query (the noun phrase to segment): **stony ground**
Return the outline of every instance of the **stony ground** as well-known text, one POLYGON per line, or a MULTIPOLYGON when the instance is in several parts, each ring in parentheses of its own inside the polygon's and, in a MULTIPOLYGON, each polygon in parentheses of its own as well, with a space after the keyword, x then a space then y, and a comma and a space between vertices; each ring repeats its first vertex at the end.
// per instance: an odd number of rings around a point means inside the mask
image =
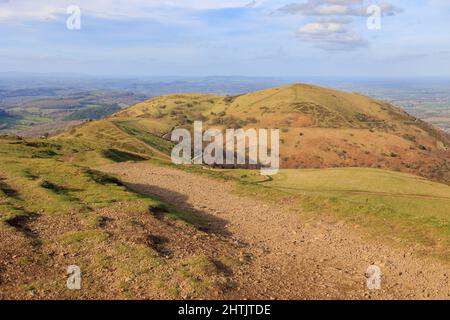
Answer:
POLYGON ((233 183, 220 181, 170 168, 160 167, 145 163, 124 163, 102 167, 103 171, 120 175, 129 187, 143 193, 154 195, 182 209, 190 211, 208 220, 209 231, 220 235, 240 248, 241 260, 245 262, 228 271, 230 277, 235 284, 232 289, 222 292, 219 298, 276 299, 315 299, 319 298, 358 299, 393 299, 413 298, 418 299, 450 299, 449 266, 437 261, 416 256, 412 249, 404 249, 394 248, 388 244, 367 239, 362 232, 353 226, 340 222, 331 222, 328 218, 310 220, 305 218, 288 199, 280 203, 270 203, 237 194, 233 183), (380 266, 382 273, 382 290, 367 290, 367 267, 374 264, 380 266))

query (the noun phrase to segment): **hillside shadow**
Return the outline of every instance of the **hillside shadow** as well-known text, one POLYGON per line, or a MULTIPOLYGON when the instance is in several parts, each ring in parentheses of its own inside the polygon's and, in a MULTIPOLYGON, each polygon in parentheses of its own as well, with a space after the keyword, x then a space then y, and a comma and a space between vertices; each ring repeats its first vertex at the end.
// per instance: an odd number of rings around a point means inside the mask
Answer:
MULTIPOLYGON (((169 204, 175 208, 189 213, 190 217, 186 217, 180 216, 181 219, 193 224, 200 230, 209 234, 213 234, 228 237, 232 235, 225 227, 228 223, 228 221, 212 214, 204 210, 199 210, 192 206, 188 201, 188 197, 185 195, 172 190, 149 184, 140 184, 126 183, 127 187, 133 191, 146 196, 150 196, 169 204)), ((160 219, 164 216, 164 209, 159 208, 151 212, 155 217, 160 219)), ((169 208, 165 213, 169 213, 169 208)))
POLYGON ((5 182, 6 178, 0 176, 0 191, 2 191, 6 196, 18 199, 20 199, 18 190, 15 189, 5 182))
POLYGON ((5 223, 11 227, 12 227, 22 234, 27 238, 31 240, 31 244, 35 247, 40 247, 42 243, 38 232, 32 229, 29 225, 40 217, 39 214, 27 212, 26 214, 20 215, 15 216, 5 220, 5 223))

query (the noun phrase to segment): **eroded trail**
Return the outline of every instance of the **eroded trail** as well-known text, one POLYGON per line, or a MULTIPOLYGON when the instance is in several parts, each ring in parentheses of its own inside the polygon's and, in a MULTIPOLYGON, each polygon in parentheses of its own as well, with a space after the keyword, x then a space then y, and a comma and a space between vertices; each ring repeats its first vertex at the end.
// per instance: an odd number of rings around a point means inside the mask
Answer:
POLYGON ((347 298, 389 298, 450 299, 449 267, 436 261, 415 257, 412 252, 393 248, 389 245, 363 239, 359 233, 352 226, 341 223, 330 223, 325 220, 310 222, 303 221, 302 216, 289 202, 273 204, 235 194, 233 183, 223 182, 173 169, 146 164, 123 163, 102 167, 103 171, 121 175, 123 180, 132 188, 138 191, 157 196, 181 209, 199 212, 210 221, 210 229, 223 234, 231 241, 242 243, 245 248, 243 259, 249 262, 232 269, 232 276, 237 285, 222 298, 274 299, 347 298), (379 265, 382 272, 382 290, 368 290, 366 284, 366 269, 373 264, 379 265))

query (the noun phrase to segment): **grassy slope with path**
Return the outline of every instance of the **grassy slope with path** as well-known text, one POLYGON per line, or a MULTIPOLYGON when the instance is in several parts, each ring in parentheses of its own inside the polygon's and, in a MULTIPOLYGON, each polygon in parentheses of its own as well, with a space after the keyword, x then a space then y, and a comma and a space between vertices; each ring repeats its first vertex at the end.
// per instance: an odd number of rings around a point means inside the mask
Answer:
MULTIPOLYGON (((405 239, 412 243, 418 242, 434 249, 429 252, 448 259, 449 221, 448 187, 414 176, 397 172, 367 168, 354 168, 353 166, 362 166, 388 168, 442 179, 448 175, 448 153, 445 149, 446 139, 438 132, 400 110, 381 102, 355 94, 341 92, 309 85, 290 85, 251 93, 235 97, 224 97, 201 94, 177 94, 158 97, 136 105, 99 122, 94 122, 62 135, 63 139, 76 139, 99 145, 104 142, 120 150, 151 156, 157 153, 160 159, 166 159, 171 146, 164 138, 171 129, 178 126, 189 128, 194 120, 203 120, 207 127, 280 127, 283 142, 281 147, 282 163, 289 168, 295 167, 350 166, 346 168, 319 170, 284 169, 273 180, 258 185, 275 192, 282 192, 297 196, 303 209, 310 212, 331 213, 366 226, 375 233, 405 239), (429 172, 422 171, 428 166, 429 172)), ((242 182, 256 182, 262 179, 250 171, 231 170, 226 173, 242 182)), ((250 189, 258 187, 253 184, 246 184, 250 189)))
MULTIPOLYGON (((238 241, 245 244, 244 257, 248 257, 249 264, 233 269, 239 292, 248 298, 278 298, 291 299, 322 298, 414 298, 446 298, 450 296, 447 273, 448 264, 438 262, 434 259, 417 256, 417 243, 412 241, 408 246, 394 246, 385 239, 374 239, 368 236, 365 228, 355 228, 355 223, 347 223, 341 218, 333 219, 328 212, 307 214, 297 206, 304 201, 288 193, 277 193, 274 198, 274 190, 266 186, 264 191, 271 201, 262 201, 252 193, 258 194, 263 186, 246 185, 236 194, 236 184, 210 178, 211 172, 207 175, 190 174, 174 167, 148 163, 123 163, 104 166, 101 170, 119 175, 131 188, 159 197, 182 208, 211 214, 209 219, 211 228, 225 231, 238 241), (365 272, 369 264, 378 264, 383 270, 383 289, 377 292, 365 291, 365 272)), ((233 297, 237 292, 230 291, 226 296, 233 297)), ((390 234, 382 233, 383 237, 390 234)), ((392 224, 392 218, 387 223, 392 224)))
POLYGON ((122 152, 114 157, 102 156, 104 150, 73 141, 32 140, 3 136, 0 140, 0 219, 0 298, 162 298, 211 297, 227 285, 227 279, 214 263, 237 260, 237 250, 199 230, 205 227, 202 219, 191 213, 180 210, 155 198, 132 191, 115 178, 84 165, 89 156, 83 153, 95 154, 95 162, 104 164, 125 161, 136 156, 122 152), (68 291, 65 287, 66 267, 73 264, 80 266, 83 273, 83 290, 79 292, 68 291))
MULTIPOLYGON (((160 210, 152 213, 149 207, 162 207, 163 214, 202 227, 202 221, 195 215, 162 205, 160 201, 125 188, 119 181, 95 172, 92 168, 111 163, 149 159, 159 165, 170 166, 167 155, 170 144, 162 137, 176 125, 189 126, 193 119, 203 118, 213 126, 243 126, 255 124, 251 116, 258 115, 257 124, 266 127, 272 120, 279 124, 285 123, 288 137, 300 137, 306 146, 314 141, 308 139, 309 133, 335 141, 347 140, 346 145, 362 143, 358 139, 366 140, 373 130, 379 138, 376 152, 389 152, 383 139, 394 138, 411 148, 415 157, 423 154, 425 160, 439 158, 439 140, 433 140, 434 131, 408 124, 396 123, 405 131, 374 128, 367 120, 354 124, 357 115, 345 103, 362 104, 366 115, 384 117, 387 106, 365 100, 356 95, 342 96, 331 90, 326 98, 320 96, 315 87, 295 86, 231 98, 203 95, 173 95, 154 99, 123 111, 107 119, 88 123, 49 140, 25 140, 9 137, 0 138, 0 157, 3 165, 0 171, 0 210, 2 222, 2 265, 0 277, 21 282, 3 290, 8 297, 77 297, 64 291, 64 282, 58 280, 65 271, 63 266, 74 263, 82 265, 92 276, 87 281, 94 281, 113 273, 116 278, 109 294, 126 297, 211 297, 210 287, 217 294, 226 285, 219 261, 236 261, 236 253, 232 246, 185 226, 173 228, 158 220, 160 210), (301 101, 307 112, 295 119, 285 109, 284 99, 292 99, 292 92, 297 96, 307 93, 308 101, 301 101), (310 126, 307 118, 321 111, 328 122, 310 126), (171 250, 177 257, 168 263, 164 258, 165 240, 176 247, 171 250), (341 101, 333 104, 339 112, 330 114, 320 106, 330 103, 329 99, 341 101), (41 281, 24 276, 31 272, 41 275, 41 281), (150 283, 151 291, 139 287, 139 282, 150 283), (326 128, 334 123, 345 124, 345 128, 326 128), (218 248, 219 256, 211 260, 211 250, 218 248), (267 104, 261 111, 244 109, 257 108, 260 103, 267 104), (411 131, 416 132, 414 142, 411 136, 401 137, 411 131), (142 271, 150 266, 154 271, 149 275, 142 271), (206 277, 197 280, 198 273, 206 271, 206 277), (160 234, 147 239, 154 229, 160 234), (46 292, 45 288, 57 289, 52 293, 46 292), (417 151, 421 144, 428 150, 417 151), (224 123, 217 123, 218 118, 225 119, 224 123), (168 280, 175 275, 176 282, 168 280), (336 133, 332 138, 328 131, 336 133)), ((362 227, 365 234, 389 239, 407 246, 419 245, 423 254, 449 259, 449 215, 448 186, 428 181, 418 177, 389 171, 359 168, 319 170, 284 170, 270 181, 249 170, 204 170, 195 166, 182 169, 222 179, 231 179, 241 184, 243 193, 270 199, 293 197, 306 215, 329 215, 362 227)), ((85 292, 86 297, 101 297, 98 286, 95 291, 85 292)), ((394 117, 404 117, 398 110, 394 117)), ((395 162, 406 160, 396 156, 395 162)), ((295 145, 284 150, 295 150, 295 145)), ((235 262, 224 265, 231 268, 235 262)), ((415 171, 404 166, 405 171, 415 171)), ((296 140, 292 138, 285 146, 296 140)), ((386 163, 390 166, 391 156, 386 163)))

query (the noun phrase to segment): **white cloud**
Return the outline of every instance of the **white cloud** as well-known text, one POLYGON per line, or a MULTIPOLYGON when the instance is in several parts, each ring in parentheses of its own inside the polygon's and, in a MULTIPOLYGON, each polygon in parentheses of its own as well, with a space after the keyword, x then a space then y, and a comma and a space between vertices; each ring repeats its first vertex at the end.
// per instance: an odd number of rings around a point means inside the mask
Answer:
POLYGON ((55 19, 60 15, 65 13, 66 8, 70 5, 75 5, 79 6, 83 14, 94 16, 99 18, 110 19, 135 19, 160 18, 169 16, 177 10, 197 10, 220 9, 238 7, 244 7, 249 4, 249 0, 218 0, 214 1, 202 0, 38 0, 18 0, 12 1, 0 0, 0 19, 29 20, 42 20, 55 19))
POLYGON ((299 33, 307 35, 328 35, 332 34, 341 33, 345 31, 344 26, 341 24, 333 22, 316 22, 314 23, 310 23, 305 25, 299 29, 299 33))
MULTIPOLYGON (((367 15, 366 11, 367 7, 374 3, 367 3, 363 0, 307 0, 306 2, 300 3, 291 3, 279 8, 279 11, 291 14, 300 14, 310 16, 333 16, 337 15, 344 16, 365 16, 367 15)), ((383 16, 393 16, 404 11, 400 8, 388 3, 379 3, 378 5, 380 8, 383 16)))
MULTIPOLYGON (((365 0, 305 0, 305 2, 288 4, 278 9, 280 12, 290 14, 297 14, 313 18, 313 22, 307 24, 299 28, 298 34, 302 40, 312 42, 319 47, 328 50, 350 50, 368 46, 368 42, 355 32, 350 29, 351 19, 355 19, 368 17, 367 8, 374 3, 369 3, 365 0), (329 20, 321 20, 317 17, 325 17, 329 20)), ((382 16, 394 16, 402 12, 402 9, 388 3, 378 3, 382 16)))
POLYGON ((348 22, 344 20, 341 21, 337 20, 332 20, 328 21, 320 21, 309 23, 299 28, 298 32, 298 36, 303 40, 314 43, 317 47, 328 50, 351 50, 366 46, 369 44, 363 38, 348 29, 346 25, 348 22))

